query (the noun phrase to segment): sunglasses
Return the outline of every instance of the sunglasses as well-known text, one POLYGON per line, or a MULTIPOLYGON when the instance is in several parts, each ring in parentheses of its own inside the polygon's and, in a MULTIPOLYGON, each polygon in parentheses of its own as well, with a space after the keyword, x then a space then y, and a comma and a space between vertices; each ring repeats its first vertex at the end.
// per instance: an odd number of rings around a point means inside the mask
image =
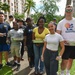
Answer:
POLYGON ((66 9, 65 12, 72 12, 72 9, 66 9))

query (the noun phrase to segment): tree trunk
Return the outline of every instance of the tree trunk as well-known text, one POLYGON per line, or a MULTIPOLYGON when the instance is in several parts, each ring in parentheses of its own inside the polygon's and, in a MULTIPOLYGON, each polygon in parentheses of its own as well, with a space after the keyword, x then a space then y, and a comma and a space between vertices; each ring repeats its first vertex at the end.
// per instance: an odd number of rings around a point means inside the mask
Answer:
POLYGON ((71 5, 71 0, 67 0, 66 5, 71 5))

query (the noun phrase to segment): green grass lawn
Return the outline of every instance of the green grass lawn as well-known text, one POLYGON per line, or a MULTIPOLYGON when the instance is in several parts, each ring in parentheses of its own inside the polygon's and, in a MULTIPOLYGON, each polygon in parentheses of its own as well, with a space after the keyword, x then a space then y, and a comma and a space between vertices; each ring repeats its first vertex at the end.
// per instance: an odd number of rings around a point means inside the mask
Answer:
MULTIPOLYGON (((75 61, 74 59, 72 67, 70 71, 71 75, 75 75, 75 61)), ((59 72, 58 75, 60 72, 60 63, 59 66, 59 72)), ((61 63, 61 61, 58 62, 61 63)))
POLYGON ((3 63, 3 67, 0 71, 0 75, 13 75, 12 70, 12 68, 5 65, 5 64, 6 63, 4 59, 2 62, 3 63))

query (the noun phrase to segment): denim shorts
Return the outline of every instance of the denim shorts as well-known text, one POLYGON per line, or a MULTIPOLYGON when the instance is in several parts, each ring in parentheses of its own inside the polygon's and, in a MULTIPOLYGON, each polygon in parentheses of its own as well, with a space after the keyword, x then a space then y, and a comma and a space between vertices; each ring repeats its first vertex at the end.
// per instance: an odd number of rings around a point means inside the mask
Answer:
POLYGON ((7 51, 9 51, 10 48, 8 44, 0 44, 0 52, 7 51))

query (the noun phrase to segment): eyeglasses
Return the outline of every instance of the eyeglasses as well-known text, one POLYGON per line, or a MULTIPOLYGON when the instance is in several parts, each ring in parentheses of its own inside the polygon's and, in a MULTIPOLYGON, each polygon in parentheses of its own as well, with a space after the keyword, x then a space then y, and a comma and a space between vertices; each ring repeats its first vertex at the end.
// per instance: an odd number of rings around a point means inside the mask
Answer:
POLYGON ((66 9, 65 12, 72 12, 72 9, 66 9))

